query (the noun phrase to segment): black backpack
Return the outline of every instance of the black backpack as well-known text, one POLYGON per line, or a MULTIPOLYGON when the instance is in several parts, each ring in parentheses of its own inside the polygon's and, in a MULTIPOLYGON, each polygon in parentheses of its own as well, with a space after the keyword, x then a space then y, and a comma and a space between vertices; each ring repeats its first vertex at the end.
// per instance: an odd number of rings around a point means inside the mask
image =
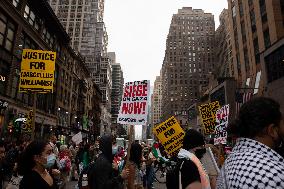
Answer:
POLYGON ((182 162, 187 161, 184 159, 179 159, 175 162, 177 162, 176 165, 171 167, 172 168, 168 170, 166 174, 166 183, 167 189, 179 189, 179 170, 181 166, 182 162))

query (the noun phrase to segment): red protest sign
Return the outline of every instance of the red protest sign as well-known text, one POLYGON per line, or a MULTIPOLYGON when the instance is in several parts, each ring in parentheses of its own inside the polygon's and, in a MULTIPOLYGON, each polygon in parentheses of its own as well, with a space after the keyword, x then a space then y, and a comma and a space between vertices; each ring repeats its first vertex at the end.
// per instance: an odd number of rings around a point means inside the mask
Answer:
POLYGON ((125 83, 124 89, 119 115, 117 121, 117 122, 122 124, 141 125, 145 125, 147 120, 148 108, 148 103, 150 91, 150 81, 146 80, 142 80, 144 81, 137 81, 125 83))

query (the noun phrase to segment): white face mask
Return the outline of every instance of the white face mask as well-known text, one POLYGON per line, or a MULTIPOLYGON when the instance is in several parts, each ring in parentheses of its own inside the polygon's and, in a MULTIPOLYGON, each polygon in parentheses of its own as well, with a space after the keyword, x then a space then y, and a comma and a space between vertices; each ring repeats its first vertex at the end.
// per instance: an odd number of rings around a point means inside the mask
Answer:
POLYGON ((46 168, 50 168, 55 164, 56 158, 55 154, 51 154, 47 156, 47 162, 45 166, 46 168))

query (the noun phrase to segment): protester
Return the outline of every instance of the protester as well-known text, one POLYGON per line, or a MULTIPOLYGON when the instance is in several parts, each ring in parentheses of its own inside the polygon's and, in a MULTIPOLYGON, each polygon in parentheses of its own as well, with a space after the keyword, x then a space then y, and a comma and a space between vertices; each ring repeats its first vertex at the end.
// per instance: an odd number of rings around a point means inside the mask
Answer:
POLYGON ((95 163, 88 176, 89 184, 89 188, 104 189, 122 189, 123 187, 123 181, 128 177, 129 173, 128 169, 124 169, 119 175, 117 168, 118 170, 118 166, 115 164, 113 164, 112 143, 112 136, 106 135, 107 136, 103 136, 100 138, 99 147, 100 151, 102 152, 98 157, 95 163))
POLYGON ((143 187, 143 170, 141 169, 142 163, 142 146, 138 143, 134 143, 131 145, 129 161, 131 161, 130 162, 128 166, 129 170, 129 174, 127 186, 127 189, 142 189, 143 187))
POLYGON ((59 167, 61 174, 61 178, 63 183, 62 184, 62 188, 65 188, 66 185, 69 180, 68 180, 71 169, 71 157, 72 155, 70 151, 67 146, 68 145, 62 145, 60 146, 59 161, 59 167))
POLYGON ((48 160, 50 159, 49 156, 52 155, 52 149, 49 143, 38 141, 32 141, 28 146, 22 155, 19 162, 18 166, 19 174, 24 176, 20 183, 20 189, 55 189, 56 185, 53 179, 51 174, 46 169, 54 163, 54 160, 51 164, 48 160))
POLYGON ((154 169, 153 164, 156 160, 156 159, 153 154, 150 146, 146 147, 145 146, 145 151, 146 155, 145 153, 146 165, 146 185, 147 189, 151 189, 153 188, 154 176, 155 172, 154 174, 154 169))
POLYGON ((200 160, 206 152, 204 138, 202 134, 195 130, 191 129, 186 132, 183 141, 183 146, 180 150, 178 154, 178 161, 175 169, 168 173, 166 179, 166 184, 168 189, 182 189, 186 188, 195 189, 211 189, 209 177, 201 164, 200 160))
POLYGON ((57 145, 57 137, 55 135, 51 135, 50 140, 50 144, 52 148, 53 152, 56 156, 57 157, 58 157, 59 151, 57 145))
POLYGON ((283 116, 280 111, 280 104, 270 98, 258 97, 244 104, 241 108, 238 117, 235 122, 235 123, 229 126, 229 131, 230 133, 239 137, 236 144, 228 158, 226 160, 221 170, 217 183, 217 188, 223 189, 224 188, 284 188, 284 159, 277 153, 274 150, 282 144, 284 137, 284 129, 283 116))

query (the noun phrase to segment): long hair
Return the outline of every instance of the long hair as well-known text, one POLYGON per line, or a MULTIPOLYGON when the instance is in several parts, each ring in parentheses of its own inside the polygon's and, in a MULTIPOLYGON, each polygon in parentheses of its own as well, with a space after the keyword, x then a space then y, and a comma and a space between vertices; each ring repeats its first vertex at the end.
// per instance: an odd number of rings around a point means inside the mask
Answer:
POLYGON ((24 175, 29 172, 35 167, 36 163, 34 160, 34 156, 37 155, 41 155, 43 152, 45 148, 48 143, 47 142, 39 141, 32 141, 27 147, 24 152, 20 155, 19 160, 18 167, 18 171, 20 175, 24 175))
POLYGON ((134 143, 131 145, 130 154, 129 160, 135 163, 138 168, 140 168, 141 164, 142 152, 142 146, 138 143, 134 143))

